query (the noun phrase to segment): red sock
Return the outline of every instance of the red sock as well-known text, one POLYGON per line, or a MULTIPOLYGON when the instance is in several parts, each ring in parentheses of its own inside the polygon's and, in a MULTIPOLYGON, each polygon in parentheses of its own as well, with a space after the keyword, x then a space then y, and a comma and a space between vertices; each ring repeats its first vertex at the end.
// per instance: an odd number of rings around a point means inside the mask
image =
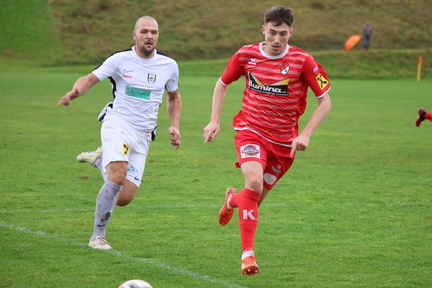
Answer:
POLYGON ((426 112, 424 116, 425 116, 425 119, 429 119, 427 120, 432 121, 432 113, 430 112, 426 112))
POLYGON ((239 207, 239 203, 242 195, 242 191, 244 190, 242 190, 238 193, 236 193, 232 194, 232 195, 229 201, 229 205, 234 208, 237 207, 239 207))
POLYGON ((258 201, 262 195, 259 193, 245 188, 240 192, 241 196, 239 203, 239 218, 240 232, 242 244, 242 248, 243 252, 248 251, 252 251, 254 247, 254 240, 255 234, 258 224, 258 201))

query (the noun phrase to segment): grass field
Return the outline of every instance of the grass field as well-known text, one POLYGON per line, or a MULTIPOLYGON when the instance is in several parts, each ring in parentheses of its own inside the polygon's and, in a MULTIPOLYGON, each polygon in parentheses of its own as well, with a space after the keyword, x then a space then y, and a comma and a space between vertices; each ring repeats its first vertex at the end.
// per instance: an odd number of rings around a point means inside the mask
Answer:
MULTIPOLYGON (((429 146, 432 140, 432 123, 426 121, 419 129, 413 125, 417 109, 422 106, 432 111, 432 81, 398 80, 334 80, 331 92, 333 108, 329 116, 312 138, 310 148, 299 154, 293 167, 262 205, 255 249, 261 274, 244 278, 240 274, 240 248, 237 219, 224 228, 217 224, 217 215, 227 186, 241 187, 243 182, 239 171, 234 168, 235 156, 232 140, 231 120, 239 108, 242 83, 237 83, 230 88, 223 112, 222 132, 213 143, 203 144, 202 130, 209 120, 212 93, 216 77, 182 77, 181 82, 184 109, 181 127, 183 146, 177 151, 169 145, 167 113, 162 106, 157 140, 152 144, 143 183, 135 200, 128 207, 117 207, 109 226, 107 238, 114 247, 113 251, 96 251, 86 247, 92 230, 95 199, 102 182, 98 171, 87 164, 76 163, 75 158, 82 151, 95 149, 99 144, 99 124, 96 120, 99 111, 110 98, 110 87, 107 81, 101 83, 69 107, 57 107, 57 101, 82 73, 31 68, 0 71, 0 235, 0 287, 115 287, 129 279, 144 279, 157 288, 272 287, 431 287, 432 249, 432 192, 431 186, 432 154, 429 146)), ((317 104, 311 96, 308 109, 302 119, 303 125, 317 104)))

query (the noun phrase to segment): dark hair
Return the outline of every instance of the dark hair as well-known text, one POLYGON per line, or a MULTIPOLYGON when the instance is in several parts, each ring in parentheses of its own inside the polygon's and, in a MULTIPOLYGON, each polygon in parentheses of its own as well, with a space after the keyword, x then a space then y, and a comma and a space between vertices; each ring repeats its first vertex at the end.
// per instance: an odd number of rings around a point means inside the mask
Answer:
POLYGON ((268 23, 269 22, 276 22, 276 26, 279 26, 283 24, 281 23, 285 23, 289 26, 292 27, 294 20, 294 16, 292 8, 283 6, 272 6, 264 15, 264 25, 268 23))

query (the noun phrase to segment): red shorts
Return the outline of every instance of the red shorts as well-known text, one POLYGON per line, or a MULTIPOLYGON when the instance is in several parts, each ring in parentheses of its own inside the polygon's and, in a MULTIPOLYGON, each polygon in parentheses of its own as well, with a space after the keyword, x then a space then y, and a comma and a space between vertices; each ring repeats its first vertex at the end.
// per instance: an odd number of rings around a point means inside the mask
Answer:
POLYGON ((291 147, 288 147, 273 143, 266 140, 259 135, 249 130, 239 130, 234 139, 234 143, 236 147, 238 157, 238 161, 236 164, 237 169, 244 163, 250 161, 256 161, 262 164, 264 169, 263 180, 264 189, 271 190, 280 179, 289 169, 295 159, 290 157, 291 147))

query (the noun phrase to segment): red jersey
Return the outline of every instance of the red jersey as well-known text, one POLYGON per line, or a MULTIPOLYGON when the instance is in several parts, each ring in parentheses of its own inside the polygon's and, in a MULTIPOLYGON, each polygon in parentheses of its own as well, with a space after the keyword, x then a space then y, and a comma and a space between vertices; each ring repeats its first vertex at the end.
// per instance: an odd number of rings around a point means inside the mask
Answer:
POLYGON ((317 98, 324 96, 331 87, 329 79, 323 67, 308 53, 296 47, 288 45, 285 53, 277 56, 270 56, 263 51, 263 42, 244 46, 233 55, 229 61, 226 69, 219 80, 226 86, 243 76, 247 77, 242 102, 242 110, 233 118, 233 126, 235 130, 250 130, 260 135, 270 142, 290 146, 292 141, 298 134, 298 119, 305 112, 308 87, 312 90, 317 98))

